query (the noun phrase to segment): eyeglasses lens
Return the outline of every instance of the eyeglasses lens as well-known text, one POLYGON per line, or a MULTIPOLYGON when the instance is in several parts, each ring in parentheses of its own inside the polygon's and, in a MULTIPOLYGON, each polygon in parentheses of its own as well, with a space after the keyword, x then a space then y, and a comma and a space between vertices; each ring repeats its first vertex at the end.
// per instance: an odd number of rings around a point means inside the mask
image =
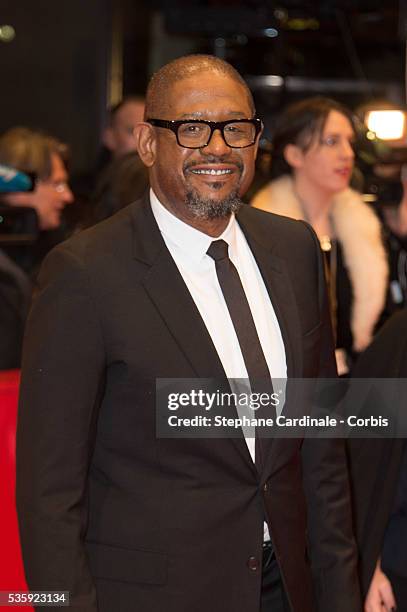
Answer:
MULTIPOLYGON (((210 139, 211 127, 204 123, 184 123, 178 127, 178 139, 181 146, 193 148, 199 148, 207 145, 210 139)), ((223 129, 223 136, 226 144, 232 147, 244 147, 253 144, 256 134, 255 126, 249 122, 237 122, 235 123, 228 123, 223 129)))

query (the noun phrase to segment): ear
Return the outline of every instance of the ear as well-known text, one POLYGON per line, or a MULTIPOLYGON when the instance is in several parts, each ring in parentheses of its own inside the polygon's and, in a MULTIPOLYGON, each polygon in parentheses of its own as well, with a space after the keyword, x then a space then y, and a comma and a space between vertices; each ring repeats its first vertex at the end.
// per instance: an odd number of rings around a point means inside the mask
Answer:
POLYGON ((304 154, 303 150, 298 146, 293 144, 287 144, 284 150, 284 157, 286 161, 292 168, 297 169, 301 168, 303 164, 303 160, 304 154))
POLYGON ((138 153, 143 163, 148 167, 153 166, 156 158, 156 138, 154 129, 151 124, 145 122, 141 122, 136 125, 134 133, 138 153))
POLYGON ((110 151, 114 151, 115 148, 114 135, 112 130, 111 127, 106 127, 103 132, 102 137, 102 142, 105 147, 110 151))

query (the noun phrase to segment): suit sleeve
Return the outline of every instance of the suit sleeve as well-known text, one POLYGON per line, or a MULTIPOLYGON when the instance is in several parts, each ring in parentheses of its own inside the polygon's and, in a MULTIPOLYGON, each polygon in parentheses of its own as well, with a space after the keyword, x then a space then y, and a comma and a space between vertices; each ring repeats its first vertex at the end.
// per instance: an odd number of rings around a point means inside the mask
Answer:
POLYGON ((95 591, 90 574, 83 542, 87 519, 86 488, 87 475, 94 442, 97 413, 104 383, 104 345, 96 307, 91 298, 90 284, 83 263, 64 245, 53 251, 45 261, 39 279, 39 286, 29 318, 25 338, 17 433, 17 476, 16 497, 21 541, 26 577, 30 590, 53 590, 70 591, 70 606, 85 612, 97 612, 95 591))
MULTIPOLYGON (((353 533, 349 480, 345 451, 344 439, 316 439, 308 438, 304 440, 302 449, 303 479, 308 511, 308 536, 309 554, 316 592, 317 612, 361 612, 362 606, 357 569, 357 551, 353 533)), ((323 378, 336 378, 336 370, 333 341, 325 281, 324 266, 318 240, 311 228, 307 226, 314 240, 318 263, 319 285, 319 303, 323 328, 320 353, 319 376, 323 378)))

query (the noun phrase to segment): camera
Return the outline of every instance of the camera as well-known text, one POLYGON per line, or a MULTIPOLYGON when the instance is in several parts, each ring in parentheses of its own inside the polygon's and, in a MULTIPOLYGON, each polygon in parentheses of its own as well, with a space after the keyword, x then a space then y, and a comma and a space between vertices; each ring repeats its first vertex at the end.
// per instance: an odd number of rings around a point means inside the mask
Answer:
POLYGON ((11 246, 30 245, 35 243, 38 237, 39 232, 37 214, 33 208, 23 207, 13 207, 4 205, 0 205, 0 248, 11 246))

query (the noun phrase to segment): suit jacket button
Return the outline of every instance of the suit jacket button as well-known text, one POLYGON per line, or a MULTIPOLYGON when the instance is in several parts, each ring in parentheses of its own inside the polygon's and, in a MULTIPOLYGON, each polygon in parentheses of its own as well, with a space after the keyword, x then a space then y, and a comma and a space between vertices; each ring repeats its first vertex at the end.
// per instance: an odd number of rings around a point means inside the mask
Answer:
POLYGON ((263 485, 263 492, 266 493, 268 492, 269 488, 269 486, 267 482, 263 485))
POLYGON ((247 565, 248 567, 251 571, 256 572, 259 570, 260 566, 259 560, 255 557, 252 556, 248 558, 247 565))

